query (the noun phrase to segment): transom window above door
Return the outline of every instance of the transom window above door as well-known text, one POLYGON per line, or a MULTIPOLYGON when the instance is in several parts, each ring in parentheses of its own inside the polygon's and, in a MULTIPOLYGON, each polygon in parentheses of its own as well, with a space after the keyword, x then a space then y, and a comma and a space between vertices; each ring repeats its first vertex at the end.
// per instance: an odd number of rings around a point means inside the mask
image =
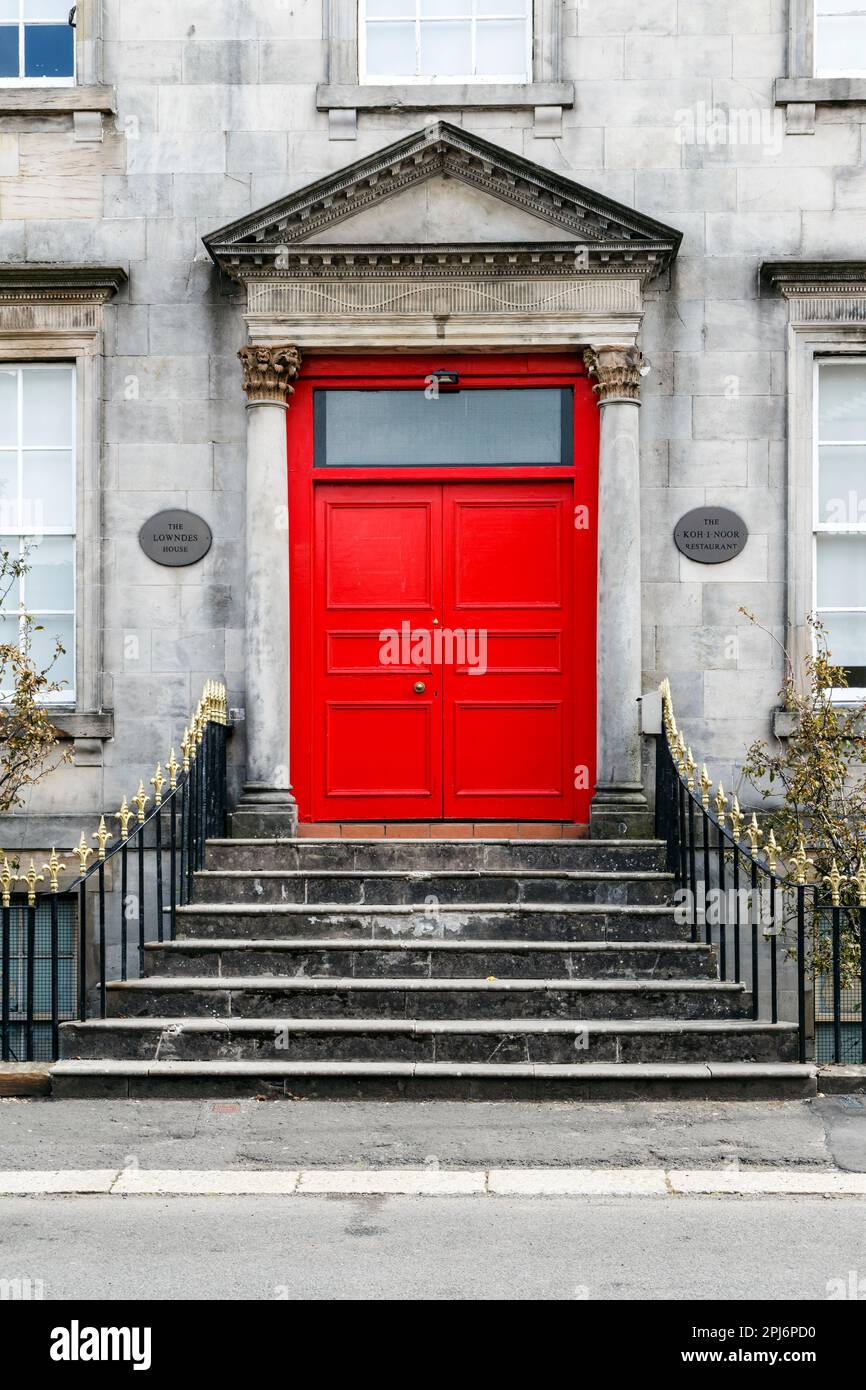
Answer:
POLYGON ((430 390, 315 390, 314 399, 315 466, 320 467, 571 467, 573 463, 573 392, 561 388, 474 389, 452 393, 433 394, 430 390))
POLYGON ((866 76, 866 0, 815 0, 815 75, 819 77, 866 76))
POLYGON ((0 85, 11 86, 24 82, 28 85, 71 86, 75 81, 75 6, 68 0, 0 0, 0 85))
POLYGON ((528 83, 532 77, 532 0, 359 0, 360 80, 367 83, 410 82, 528 83))

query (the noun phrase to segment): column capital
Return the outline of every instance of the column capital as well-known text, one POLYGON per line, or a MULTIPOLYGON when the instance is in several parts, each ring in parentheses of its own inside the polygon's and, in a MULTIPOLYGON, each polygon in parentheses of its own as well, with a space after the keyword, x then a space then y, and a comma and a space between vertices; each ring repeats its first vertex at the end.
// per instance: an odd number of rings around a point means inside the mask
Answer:
POLYGON ((286 406, 288 397, 294 393, 292 384, 300 370, 302 359, 300 349, 291 345, 274 345, 256 343, 240 348, 238 356, 242 363, 244 377, 243 384, 249 404, 270 403, 286 406))
POLYGON ((639 348, 635 346, 603 346, 587 348, 584 353, 584 362, 590 376, 597 380, 593 388, 600 406, 613 401, 632 401, 640 404, 640 381, 646 370, 647 364, 639 348))

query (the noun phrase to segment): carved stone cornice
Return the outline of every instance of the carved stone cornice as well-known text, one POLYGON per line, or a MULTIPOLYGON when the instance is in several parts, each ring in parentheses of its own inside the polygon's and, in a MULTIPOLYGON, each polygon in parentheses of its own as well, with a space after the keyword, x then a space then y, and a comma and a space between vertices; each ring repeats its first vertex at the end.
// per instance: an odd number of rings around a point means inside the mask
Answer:
POLYGON ((127 271, 117 267, 28 265, 19 263, 0 266, 0 304, 32 304, 36 303, 65 304, 103 304, 115 295, 128 281, 127 271))
POLYGON ((376 255, 380 274, 391 253, 421 257, 422 274, 426 255, 445 257, 439 263, 457 269, 463 257, 475 253, 495 258, 544 252, 543 240, 534 247, 477 244, 472 247, 390 247, 315 246, 309 239, 429 179, 446 176, 538 219, 540 232, 549 226, 553 252, 563 254, 573 273, 575 252, 584 255, 582 268, 593 273, 633 273, 647 281, 662 272, 675 257, 681 241, 680 232, 442 120, 221 229, 204 240, 214 261, 235 279, 245 279, 247 270, 295 274, 303 254, 315 258, 308 263, 315 270, 332 257, 331 265, 354 254, 366 262, 376 255), (574 240, 563 245, 563 233, 574 240))
POLYGON ((636 346, 604 346, 587 349, 583 355, 588 374, 595 379, 594 389, 600 406, 613 401, 629 401, 640 402, 640 381, 646 365, 644 357, 636 346))
POLYGON ((846 261, 809 261, 765 262, 761 268, 761 281, 766 288, 780 292, 786 298, 793 295, 823 296, 833 294, 866 294, 866 260, 846 261))
POLYGON ((238 354, 243 366, 244 378, 243 386, 250 404, 264 403, 287 404, 287 398, 294 394, 293 382, 300 371, 302 358, 298 348, 290 345, 276 346, 257 343, 243 347, 238 354))

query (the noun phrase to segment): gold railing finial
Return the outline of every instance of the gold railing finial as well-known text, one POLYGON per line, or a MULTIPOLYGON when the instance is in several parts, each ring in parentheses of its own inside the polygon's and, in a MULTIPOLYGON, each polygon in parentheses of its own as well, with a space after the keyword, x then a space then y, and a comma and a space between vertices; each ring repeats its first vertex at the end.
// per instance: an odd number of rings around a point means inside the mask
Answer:
POLYGON ((163 776, 161 763, 157 763, 155 776, 150 779, 150 783, 154 788, 154 804, 157 809, 162 806, 162 791, 167 779, 163 776))
POLYGON ((53 848, 51 855, 47 863, 43 865, 43 869, 47 870, 49 875, 49 885, 51 893, 57 893, 59 890, 59 875, 66 872, 67 865, 61 861, 57 854, 56 848, 53 848))
POLYGON ((88 845, 84 831, 82 830, 78 846, 73 849, 72 853, 78 858, 80 875, 83 879, 87 872, 88 860, 92 857, 93 852, 88 845))
POLYGON ((795 868, 796 872, 796 881, 798 885, 804 885, 807 881, 807 868, 812 866, 812 861, 807 854, 803 837, 801 836, 795 854, 791 856, 791 861, 795 868))
POLYGON ((139 825, 144 825, 146 818, 145 812, 150 799, 145 793, 143 779, 140 782, 138 791, 133 799, 133 803, 137 809, 137 820, 139 825))
POLYGON ((13 872, 7 855, 4 853, 0 873, 0 890, 2 890, 2 907, 7 908, 10 906, 12 889, 14 884, 19 881, 19 876, 13 872))
POLYGON ((763 837, 763 833, 760 829, 757 820, 756 812, 753 812, 747 833, 753 858, 757 858, 760 841, 763 837))
POLYGON ((742 833, 742 828, 745 818, 736 795, 733 796, 732 808, 730 818, 732 834, 736 843, 740 841, 742 833))
POLYGON ((717 793, 715 799, 715 803, 719 827, 724 828, 726 820, 726 808, 728 804, 728 799, 724 792, 723 783, 720 781, 717 793))
POLYGON ((701 790, 701 798, 703 809, 708 811, 710 802, 710 793, 712 789, 712 782, 710 778, 706 764, 703 763, 699 783, 701 790))
POLYGON ((175 790, 177 786, 177 777, 178 773, 181 769, 181 764, 177 762, 174 748, 172 747, 169 760, 166 765, 166 769, 169 774, 169 786, 171 791, 175 790))
POLYGON ((44 881, 44 874, 37 874, 33 858, 31 858, 29 869, 23 879, 27 883, 28 905, 32 907, 36 902, 36 884, 44 881))
POLYGON ((121 824, 121 838, 125 841, 129 839, 129 828, 130 824, 134 818, 134 814, 130 809, 126 796, 125 795, 119 812, 115 814, 115 819, 119 820, 121 824))
POLYGON ((96 840, 98 844, 98 860, 104 863, 106 856, 106 843, 114 838, 112 834, 107 831, 105 816, 103 815, 100 820, 99 828, 93 833, 92 838, 96 840))
POLYGON ((776 839, 774 830, 772 826, 766 840, 765 851, 771 872, 775 873, 778 860, 781 852, 780 847, 776 839))
POLYGON ((840 872, 835 857, 832 862, 830 874, 823 876, 823 882, 829 886, 831 891, 831 899, 833 907, 839 907, 841 900, 841 889, 845 881, 845 876, 840 872))

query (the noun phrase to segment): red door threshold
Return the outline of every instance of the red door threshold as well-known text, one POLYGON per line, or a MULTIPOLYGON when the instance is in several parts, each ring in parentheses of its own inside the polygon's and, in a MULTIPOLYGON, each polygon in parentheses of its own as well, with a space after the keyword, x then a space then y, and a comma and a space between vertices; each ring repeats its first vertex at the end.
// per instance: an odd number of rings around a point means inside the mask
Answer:
POLYGON ((301 823, 298 833, 301 838, 424 839, 520 839, 535 840, 580 839, 588 836, 589 826, 558 822, 410 822, 328 822, 324 823, 301 823))

